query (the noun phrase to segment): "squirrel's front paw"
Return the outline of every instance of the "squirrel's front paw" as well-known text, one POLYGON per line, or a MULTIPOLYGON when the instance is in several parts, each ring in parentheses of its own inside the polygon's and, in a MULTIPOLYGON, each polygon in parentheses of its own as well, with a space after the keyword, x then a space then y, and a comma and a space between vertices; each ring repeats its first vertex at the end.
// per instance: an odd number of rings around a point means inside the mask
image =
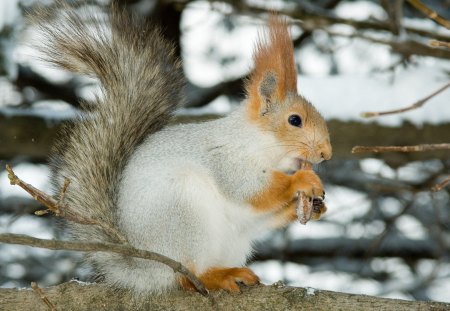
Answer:
POLYGON ((318 198, 316 197, 324 198, 324 191, 322 183, 319 177, 314 171, 310 170, 301 170, 296 172, 293 176, 293 181, 291 185, 291 191, 296 195, 300 191, 304 193, 307 197, 312 198, 318 198))

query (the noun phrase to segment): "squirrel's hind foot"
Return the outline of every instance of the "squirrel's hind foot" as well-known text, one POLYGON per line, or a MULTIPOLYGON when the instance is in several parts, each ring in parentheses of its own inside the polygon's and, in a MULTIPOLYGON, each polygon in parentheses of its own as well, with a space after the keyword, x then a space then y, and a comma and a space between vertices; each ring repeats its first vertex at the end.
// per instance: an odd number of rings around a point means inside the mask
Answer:
MULTIPOLYGON (((212 291, 224 289, 225 290, 232 293, 240 293, 241 291, 238 283, 242 283, 248 286, 252 285, 259 284, 259 278, 253 271, 248 268, 230 268, 214 267, 216 268, 211 268, 199 276, 200 280, 208 290, 212 290, 212 291)), ((179 283, 183 289, 190 290, 196 290, 193 286, 186 278, 182 278, 179 283)))

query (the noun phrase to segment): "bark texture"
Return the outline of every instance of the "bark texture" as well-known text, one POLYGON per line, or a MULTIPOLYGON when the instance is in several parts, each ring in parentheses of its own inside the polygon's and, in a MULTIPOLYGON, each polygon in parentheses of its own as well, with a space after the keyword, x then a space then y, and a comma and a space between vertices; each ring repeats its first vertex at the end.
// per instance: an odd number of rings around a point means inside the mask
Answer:
MULTIPOLYGON (((44 294, 58 310, 75 310, 79 311, 90 310, 193 310, 344 310, 450 310, 450 303, 414 301, 409 301, 381 298, 363 295, 357 295, 326 291, 275 285, 269 286, 259 286, 243 289, 243 293, 235 295, 222 292, 212 294, 214 301, 197 293, 176 292, 159 296, 151 296, 141 300, 135 299, 127 292, 110 289, 100 284, 84 284, 74 281, 43 289, 44 294)), ((46 311, 48 308, 37 294, 30 289, 0 289, 0 310, 7 310, 11 311, 24 310, 46 311)))

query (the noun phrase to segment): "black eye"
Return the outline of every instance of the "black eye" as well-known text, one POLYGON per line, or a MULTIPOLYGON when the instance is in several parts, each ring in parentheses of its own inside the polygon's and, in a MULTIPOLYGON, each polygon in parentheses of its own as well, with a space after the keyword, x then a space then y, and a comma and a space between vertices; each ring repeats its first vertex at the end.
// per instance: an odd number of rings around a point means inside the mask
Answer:
POLYGON ((290 115, 288 119, 289 124, 293 125, 291 126, 302 127, 302 121, 301 116, 293 114, 295 115, 290 115))

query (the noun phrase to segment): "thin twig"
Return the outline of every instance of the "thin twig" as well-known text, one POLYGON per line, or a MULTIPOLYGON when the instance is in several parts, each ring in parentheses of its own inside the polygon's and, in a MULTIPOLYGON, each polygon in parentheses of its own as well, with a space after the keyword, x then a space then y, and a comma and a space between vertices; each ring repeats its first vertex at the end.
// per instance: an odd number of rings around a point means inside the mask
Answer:
POLYGON ((419 0, 408 0, 409 3, 414 7, 439 24, 447 28, 448 29, 450 29, 450 21, 446 20, 445 18, 441 16, 435 11, 429 8, 419 0))
POLYGON ((439 191, 445 187, 450 184, 450 176, 449 176, 441 182, 433 186, 431 189, 432 192, 436 192, 439 191))
POLYGON ((11 185, 17 185, 29 193, 35 200, 39 202, 45 206, 57 216, 61 216, 62 213, 56 209, 57 203, 52 197, 46 194, 40 190, 29 184, 21 180, 14 172, 11 167, 7 163, 6 168, 8 175, 9 180, 11 185))
POLYGON ((63 186, 60 191, 60 197, 58 201, 49 195, 20 179, 9 165, 5 165, 11 185, 18 185, 32 195, 34 199, 45 205, 49 209, 42 212, 39 211, 34 214, 41 215, 51 212, 55 215, 77 223, 88 225, 95 225, 100 227, 106 232, 116 237, 120 244, 116 244, 110 243, 106 244, 98 243, 90 243, 35 239, 31 237, 16 235, 1 235, 0 242, 33 246, 54 249, 62 249, 80 251, 108 251, 139 258, 141 258, 158 261, 170 267, 175 271, 180 273, 190 280, 197 290, 203 295, 207 295, 207 291, 201 282, 185 267, 180 263, 173 260, 165 256, 152 252, 136 249, 129 245, 126 239, 117 229, 107 226, 100 222, 82 215, 74 215, 67 213, 68 206, 64 204, 64 200, 70 181, 66 179, 63 186))
POLYGON ((40 239, 24 235, 14 234, 0 234, 0 242, 10 244, 16 244, 55 250, 64 250, 88 252, 108 252, 115 253, 131 257, 146 259, 156 261, 166 265, 189 279, 189 280, 202 295, 207 296, 208 292, 199 279, 182 264, 170 258, 160 254, 144 250, 134 248, 128 245, 109 243, 87 242, 64 241, 54 240, 40 239))
POLYGON ((75 214, 65 205, 63 201, 68 187, 71 182, 67 179, 66 179, 63 186, 60 191, 60 196, 59 200, 56 200, 51 196, 20 179, 14 172, 10 165, 6 165, 6 169, 8 173, 8 177, 11 185, 17 185, 26 191, 36 200, 45 206, 48 210, 39 210, 34 213, 39 216, 44 215, 50 212, 58 217, 62 217, 70 221, 85 225, 94 225, 99 227, 106 233, 115 238, 122 243, 127 243, 126 238, 115 228, 110 227, 101 222, 81 214, 75 214))
POLYGON ((36 282, 31 282, 31 288, 47 306, 50 311, 57 311, 56 307, 55 306, 46 296, 43 290, 38 286, 36 282))
POLYGON ((437 40, 430 40, 429 43, 430 46, 435 47, 444 47, 450 49, 450 42, 441 41, 437 40))
POLYGON ((399 109, 381 112, 363 112, 361 115, 362 117, 367 118, 375 117, 385 115, 400 113, 416 109, 424 105, 428 100, 437 95, 445 90, 449 87, 450 87, 450 82, 448 82, 448 83, 437 90, 431 94, 422 99, 419 100, 411 105, 410 106, 399 109))
POLYGON ((352 148, 352 153, 366 153, 371 152, 375 153, 390 152, 418 152, 429 151, 442 150, 446 150, 450 149, 450 143, 443 143, 439 144, 426 144, 411 146, 356 146, 352 148))

